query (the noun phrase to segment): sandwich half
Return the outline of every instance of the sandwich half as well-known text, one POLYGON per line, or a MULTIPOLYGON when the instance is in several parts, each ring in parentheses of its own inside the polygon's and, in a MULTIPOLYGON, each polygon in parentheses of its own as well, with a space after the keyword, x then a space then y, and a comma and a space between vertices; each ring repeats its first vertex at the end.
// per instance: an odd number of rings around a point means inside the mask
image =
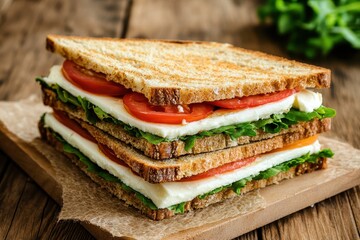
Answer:
POLYGON ((326 167, 326 158, 333 156, 330 149, 321 150, 316 134, 330 130, 331 118, 335 115, 335 111, 322 105, 322 95, 305 88, 325 88, 330 86, 330 70, 234 47, 228 44, 196 42, 125 39, 100 39, 49 35, 46 48, 67 58, 62 65, 52 67, 48 76, 37 79, 42 88, 44 103, 52 107, 55 112, 44 114, 39 123, 40 132, 43 138, 68 157, 96 182, 129 205, 133 206, 152 219, 159 220, 194 209, 202 208, 225 199, 299 175, 326 167))

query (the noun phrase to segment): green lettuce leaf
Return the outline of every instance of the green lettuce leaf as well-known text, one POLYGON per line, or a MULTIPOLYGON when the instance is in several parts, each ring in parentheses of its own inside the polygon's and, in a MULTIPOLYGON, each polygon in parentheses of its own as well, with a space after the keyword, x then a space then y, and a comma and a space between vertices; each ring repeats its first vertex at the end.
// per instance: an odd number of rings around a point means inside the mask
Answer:
POLYGON ((185 211, 185 206, 186 202, 182 202, 184 203, 181 203, 168 207, 168 209, 174 211, 175 214, 180 213, 184 213, 185 211))
POLYGON ((72 146, 58 134, 56 132, 52 131, 52 133, 55 137, 58 140, 63 144, 63 148, 64 152, 69 153, 76 155, 79 160, 87 166, 87 171, 96 174, 105 180, 111 182, 115 182, 121 184, 122 189, 126 191, 127 192, 134 193, 136 197, 137 198, 146 206, 153 210, 157 209, 156 205, 148 198, 143 195, 125 184, 118 178, 114 176, 105 170, 99 167, 81 152, 76 148, 72 146))
MULTIPOLYGON (((275 166, 271 168, 261 172, 255 176, 250 176, 237 181, 231 184, 219 187, 215 189, 204 194, 198 196, 199 199, 203 199, 210 195, 215 194, 222 191, 230 188, 239 195, 241 193, 241 189, 246 186, 247 183, 253 180, 267 179, 278 174, 278 173, 288 171, 290 168, 306 162, 316 163, 317 159, 324 157, 328 158, 333 156, 335 154, 329 149, 324 149, 319 152, 314 154, 306 154, 302 156, 288 161, 275 166)), ((158 209, 152 200, 123 183, 120 179, 114 176, 105 170, 100 168, 87 157, 77 149, 72 146, 58 134, 50 129, 55 138, 63 144, 63 148, 64 152, 70 153, 76 155, 80 161, 84 163, 87 167, 87 171, 91 172, 96 174, 105 180, 111 182, 115 182, 120 184, 123 190, 130 193, 134 193, 136 197, 146 206, 153 210, 158 209)), ((186 201, 169 207, 167 208, 177 213, 184 213, 186 201)))
POLYGON ((253 178, 254 180, 267 179, 276 175, 281 172, 283 172, 287 171, 291 168, 300 164, 302 164, 306 162, 315 163, 316 163, 317 159, 324 157, 329 158, 333 156, 333 152, 329 149, 323 149, 323 150, 317 153, 313 154, 309 154, 309 153, 302 156, 283 163, 266 170, 261 172, 256 176, 253 178))

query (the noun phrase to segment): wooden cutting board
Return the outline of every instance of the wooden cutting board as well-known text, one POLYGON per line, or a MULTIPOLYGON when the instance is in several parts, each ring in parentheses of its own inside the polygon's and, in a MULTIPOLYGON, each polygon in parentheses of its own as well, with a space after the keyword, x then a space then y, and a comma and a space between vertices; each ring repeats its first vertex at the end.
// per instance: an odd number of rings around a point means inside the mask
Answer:
MULTIPOLYGON (((351 146, 339 142, 338 146, 340 150, 346 148, 348 159, 342 158, 339 164, 334 165, 330 164, 328 169, 304 175, 290 180, 284 181, 277 185, 270 186, 259 191, 266 201, 264 208, 228 219, 179 232, 167 237, 173 239, 219 239, 217 238, 226 239, 233 238, 267 224, 339 193, 360 184, 360 169, 357 161, 357 168, 347 164, 341 165, 344 160, 353 161, 352 156, 360 156, 360 151, 350 147, 351 146)), ((12 133, 0 122, 0 147, 36 182, 57 202, 61 205, 61 187, 54 177, 55 173, 49 161, 31 145, 20 139, 12 133)), ((109 233, 103 231, 95 226, 84 223, 84 227, 96 237, 99 239, 110 239, 109 233)), ((335 141, 324 138, 323 141, 335 141)))

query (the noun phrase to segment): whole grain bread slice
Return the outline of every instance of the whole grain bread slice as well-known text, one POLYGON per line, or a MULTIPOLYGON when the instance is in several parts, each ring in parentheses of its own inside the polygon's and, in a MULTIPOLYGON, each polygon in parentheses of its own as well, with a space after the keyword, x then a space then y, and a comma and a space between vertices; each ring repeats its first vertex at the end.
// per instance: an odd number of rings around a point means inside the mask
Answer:
MULTIPOLYGON (((163 209, 152 209, 143 204, 143 202, 137 197, 135 192, 130 192, 123 189, 120 184, 107 181, 95 174, 88 171, 86 165, 80 161, 78 159, 75 155, 64 152, 62 143, 57 140, 50 132, 49 130, 40 127, 42 138, 55 147, 56 150, 63 153, 87 175, 102 188, 106 190, 129 206, 132 206, 151 219, 156 220, 161 220, 170 218, 176 214, 175 211, 167 208, 163 209)), ((242 194, 277 183, 285 179, 289 179, 294 177, 317 170, 326 168, 326 158, 319 158, 316 163, 304 163, 292 168, 285 172, 281 172, 274 176, 267 179, 255 180, 247 183, 243 189, 242 187, 241 194, 242 194)), ((190 201, 186 202, 184 208, 185 212, 189 212, 198 209, 204 208, 212 204, 224 201, 226 199, 238 196, 231 188, 229 188, 201 199, 197 197, 190 201)))
POLYGON ((117 157, 126 163, 132 170, 145 180, 152 183, 168 182, 175 181, 198 174, 223 165, 227 163, 259 155, 270 151, 274 149, 281 148, 298 140, 315 135, 321 131, 328 123, 329 119, 315 120, 307 124, 312 127, 300 132, 291 132, 284 134, 275 136, 271 138, 221 150, 198 154, 193 154, 170 159, 162 161, 151 159, 132 147, 97 128, 83 121, 79 121, 82 127, 86 129, 97 141, 113 150, 117 157))
POLYGON ((330 86, 330 70, 258 52, 235 47, 229 44, 209 42, 175 41, 157 40, 127 39, 93 38, 53 35, 49 35, 46 40, 46 46, 48 50, 58 53, 81 66, 105 74, 107 79, 121 84, 137 92, 143 93, 153 105, 185 104, 261 94, 293 88, 322 88, 330 86))
MULTIPOLYGON (((268 139, 280 135, 294 133, 299 133, 302 137, 307 137, 330 130, 331 124, 331 119, 325 119, 322 121, 317 121, 305 122, 294 125, 287 129, 283 129, 278 133, 272 134, 261 131, 258 131, 256 136, 251 137, 247 136, 242 136, 235 140, 233 140, 225 134, 219 134, 207 137, 196 139, 193 149, 185 150, 185 142, 180 140, 169 142, 164 142, 157 144, 152 144, 145 139, 136 137, 126 132, 122 126, 110 122, 100 121, 93 125, 117 139, 135 148, 145 155, 150 158, 163 160, 171 158, 175 158, 190 154, 196 154, 210 152, 260 141, 268 139)), ((87 120, 86 115, 82 108, 72 108, 58 100, 55 93, 51 90, 43 88, 43 100, 45 105, 48 105, 57 110, 62 111, 67 113, 69 117, 81 122, 82 121, 89 123, 87 120)), ((88 125, 84 125, 85 129, 88 125)))

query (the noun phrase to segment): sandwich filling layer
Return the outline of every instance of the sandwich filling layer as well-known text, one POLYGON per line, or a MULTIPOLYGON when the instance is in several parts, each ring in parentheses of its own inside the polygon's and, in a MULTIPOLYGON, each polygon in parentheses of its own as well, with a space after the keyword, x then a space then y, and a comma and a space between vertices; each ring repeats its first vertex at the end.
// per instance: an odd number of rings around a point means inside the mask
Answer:
POLYGON ((213 192, 220 188, 236 183, 241 185, 252 179, 257 177, 272 169, 291 160, 305 156, 309 157, 320 152, 320 145, 318 141, 308 145, 299 148, 271 153, 258 156, 255 161, 241 168, 195 181, 170 182, 154 184, 147 182, 140 177, 136 175, 128 168, 112 161, 103 154, 98 148, 97 144, 86 139, 60 123, 51 113, 44 116, 44 123, 45 127, 49 128, 61 137, 68 144, 79 151, 91 161, 117 178, 123 183, 132 189, 138 192, 151 201, 156 208, 166 208, 189 201, 199 196, 213 192))
POLYGON ((48 85, 57 85, 74 96, 85 99, 116 119, 124 123, 148 133, 168 139, 176 139, 183 136, 193 135, 197 133, 235 124, 257 121, 261 119, 267 119, 272 115, 286 113, 293 107, 305 112, 311 112, 320 107, 322 103, 322 99, 320 94, 305 90, 299 92, 276 102, 266 104, 256 107, 240 110, 226 110, 216 111, 206 118, 195 122, 180 124, 166 124, 152 123, 140 120, 134 117, 125 110, 122 99, 118 98, 96 95, 83 90, 66 80, 61 71, 61 66, 53 66, 48 77, 43 79, 48 85))

